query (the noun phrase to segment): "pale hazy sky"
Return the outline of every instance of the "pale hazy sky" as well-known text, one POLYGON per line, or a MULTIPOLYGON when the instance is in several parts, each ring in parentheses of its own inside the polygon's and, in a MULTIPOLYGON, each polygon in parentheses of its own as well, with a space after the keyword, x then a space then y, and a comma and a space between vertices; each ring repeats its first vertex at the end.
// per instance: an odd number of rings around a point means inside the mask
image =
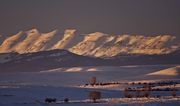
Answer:
POLYGON ((38 28, 42 32, 47 32, 57 28, 62 30, 68 28, 75 28, 81 33, 86 33, 98 31, 111 34, 143 34, 147 35, 158 34, 170 34, 180 36, 180 0, 0 0, 0 34, 5 35, 14 34, 21 30, 28 30, 34 27, 38 28))

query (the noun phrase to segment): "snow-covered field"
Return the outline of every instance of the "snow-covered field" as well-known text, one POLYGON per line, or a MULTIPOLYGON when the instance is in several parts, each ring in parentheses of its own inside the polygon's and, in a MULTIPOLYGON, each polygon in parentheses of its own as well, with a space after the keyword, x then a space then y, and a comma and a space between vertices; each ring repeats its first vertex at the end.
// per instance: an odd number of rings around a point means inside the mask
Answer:
MULTIPOLYGON (((150 98, 124 98, 123 93, 124 85, 111 85, 100 87, 102 86, 96 86, 82 87, 83 84, 89 83, 90 78, 94 76, 97 78, 97 82, 119 82, 123 83, 136 82, 151 82, 172 80, 173 81, 180 81, 180 71, 178 65, 148 65, 146 66, 114 66, 84 67, 80 67, 62 68, 50 70, 45 70, 40 72, 6 73, 0 74, 0 106, 42 106, 46 105, 55 106, 63 105, 72 106, 100 106, 98 105, 107 106, 122 106, 127 105, 127 106, 131 105, 142 106, 142 105, 149 106, 153 105, 154 106, 180 106, 180 91, 177 91, 177 97, 172 99, 170 93, 166 92, 168 96, 159 98, 152 97, 150 98), (88 96, 89 92, 94 90, 102 92, 101 103, 89 103, 88 96), (45 104, 43 100, 47 97, 57 98, 58 101, 57 104, 45 104), (66 104, 60 102, 65 98, 70 98, 70 103, 66 104), (170 70, 173 70, 173 73, 170 73, 170 70)), ((167 95, 163 91, 161 92, 151 92, 154 94, 163 95, 167 95)), ((176 88, 180 90, 179 84, 176 88)))

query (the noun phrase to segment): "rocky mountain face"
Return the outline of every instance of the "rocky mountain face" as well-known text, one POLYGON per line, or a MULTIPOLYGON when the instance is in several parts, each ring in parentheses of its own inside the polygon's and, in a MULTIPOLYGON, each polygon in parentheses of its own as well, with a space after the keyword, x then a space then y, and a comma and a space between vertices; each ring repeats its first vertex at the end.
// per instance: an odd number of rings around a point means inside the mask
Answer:
POLYGON ((28 53, 43 51, 47 51, 57 49, 64 49, 76 54, 81 55, 96 57, 115 57, 113 56, 128 54, 128 55, 135 54, 146 55, 163 54, 167 54, 175 51, 180 49, 180 43, 175 36, 167 35, 148 36, 138 35, 111 35, 98 32, 87 34, 75 34, 76 30, 72 29, 65 30, 63 34, 57 30, 47 33, 43 33, 39 32, 36 28, 31 30, 27 31, 21 31, 14 35, 10 36, 5 39, 2 39, 0 43, 0 53, 3 53, 16 52, 21 54, 28 53))

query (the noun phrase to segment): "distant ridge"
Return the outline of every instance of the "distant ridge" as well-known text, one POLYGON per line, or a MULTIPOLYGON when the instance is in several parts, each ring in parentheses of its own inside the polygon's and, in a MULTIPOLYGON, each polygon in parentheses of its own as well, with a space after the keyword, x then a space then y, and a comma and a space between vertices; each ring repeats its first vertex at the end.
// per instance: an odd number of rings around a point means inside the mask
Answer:
MULTIPOLYGON (((115 56, 111 58, 105 58, 91 57, 79 55, 70 52, 66 50, 56 49, 55 50, 43 51, 22 54, 14 53, 1 53, 0 56, 0 72, 23 72, 42 71, 51 70, 64 67, 74 67, 93 66, 123 66, 152 65, 179 65, 180 63, 180 54, 179 52, 175 52, 167 54, 157 55, 123 55, 115 56)), ((161 74, 166 72, 168 71, 164 71, 160 73, 160 75, 161 74)), ((175 72, 176 71, 174 71, 173 76, 175 72)), ((158 73, 154 74, 159 74, 159 71, 158 73)))

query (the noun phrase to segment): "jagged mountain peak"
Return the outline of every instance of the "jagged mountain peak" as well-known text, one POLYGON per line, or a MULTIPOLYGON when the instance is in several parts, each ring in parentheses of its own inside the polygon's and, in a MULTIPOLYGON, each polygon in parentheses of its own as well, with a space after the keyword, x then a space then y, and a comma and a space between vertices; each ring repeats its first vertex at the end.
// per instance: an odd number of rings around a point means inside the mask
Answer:
POLYGON ((107 35, 108 34, 101 33, 103 32, 93 32, 95 33, 85 34, 84 33, 85 39, 84 37, 84 41, 95 41, 100 38, 107 35))
POLYGON ((2 43, 0 46, 0 51, 3 52, 8 52, 15 51, 13 49, 16 44, 22 41, 20 41, 24 36, 23 37, 24 32, 22 31, 20 31, 16 34, 6 38, 2 43))
POLYGON ((54 45, 52 48, 53 49, 65 49, 67 47, 70 42, 70 40, 71 42, 74 37, 75 33, 76 30, 74 29, 68 29, 66 30, 65 30, 62 38, 56 43, 54 45))
POLYGON ((45 33, 41 33, 41 35, 50 35, 48 34, 53 35, 54 35, 60 32, 58 31, 60 30, 56 29, 54 30, 53 30, 49 32, 45 33))
POLYGON ((72 34, 77 30, 75 29, 66 29, 64 33, 67 34, 72 34))
POLYGON ((34 28, 33 29, 26 31, 24 31, 28 34, 35 34, 39 33, 38 29, 34 28))
POLYGON ((102 35, 101 36, 105 35, 109 35, 102 32, 92 32, 94 33, 86 34, 90 36, 97 35, 97 36, 100 35, 98 36, 102 35))

